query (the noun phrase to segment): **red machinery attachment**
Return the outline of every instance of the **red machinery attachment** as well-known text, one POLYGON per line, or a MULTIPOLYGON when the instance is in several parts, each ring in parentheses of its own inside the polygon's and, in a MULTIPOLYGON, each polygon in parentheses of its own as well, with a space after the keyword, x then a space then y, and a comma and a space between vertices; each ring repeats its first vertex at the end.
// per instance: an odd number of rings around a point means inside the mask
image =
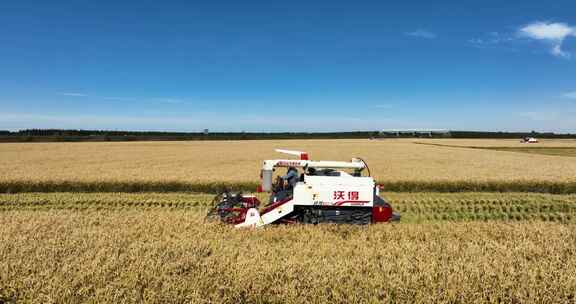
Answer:
POLYGON ((246 196, 239 193, 235 195, 232 194, 228 191, 224 191, 215 197, 213 201, 213 207, 206 216, 211 219, 218 219, 226 223, 236 225, 245 221, 248 210, 252 208, 258 209, 260 202, 255 196, 246 196))

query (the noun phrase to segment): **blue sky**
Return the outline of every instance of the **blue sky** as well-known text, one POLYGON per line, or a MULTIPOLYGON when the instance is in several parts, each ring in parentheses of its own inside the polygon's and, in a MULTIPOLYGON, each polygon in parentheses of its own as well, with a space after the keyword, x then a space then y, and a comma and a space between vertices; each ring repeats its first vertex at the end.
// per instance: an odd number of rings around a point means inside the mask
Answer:
POLYGON ((576 1, 394 1, 249 1, 21 1, 4 1, 0 6, 0 129, 59 128, 198 131, 206 128, 223 131, 342 131, 402 128, 432 128, 470 130, 527 130, 576 132, 576 1))

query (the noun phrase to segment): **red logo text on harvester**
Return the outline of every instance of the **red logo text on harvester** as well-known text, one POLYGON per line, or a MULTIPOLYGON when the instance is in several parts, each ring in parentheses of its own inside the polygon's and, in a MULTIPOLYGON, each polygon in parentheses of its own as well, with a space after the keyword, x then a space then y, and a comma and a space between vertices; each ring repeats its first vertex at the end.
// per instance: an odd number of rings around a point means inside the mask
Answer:
POLYGON ((344 200, 355 201, 359 200, 359 192, 357 191, 347 191, 349 192, 343 191, 334 191, 333 195, 333 199, 336 200, 344 200))

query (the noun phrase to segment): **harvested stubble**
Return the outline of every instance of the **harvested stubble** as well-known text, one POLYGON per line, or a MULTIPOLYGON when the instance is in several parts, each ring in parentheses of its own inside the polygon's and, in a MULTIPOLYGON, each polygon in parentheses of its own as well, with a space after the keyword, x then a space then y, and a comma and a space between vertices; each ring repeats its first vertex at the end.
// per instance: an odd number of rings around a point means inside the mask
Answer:
POLYGON ((257 230, 236 230, 227 226, 204 223, 202 213, 184 210, 126 211, 98 211, 74 212, 66 210, 46 211, 13 211, 0 213, 0 298, 22 302, 101 302, 200 303, 204 302, 241 303, 315 303, 403 302, 418 303, 443 302, 467 302, 574 303, 576 294, 576 225, 540 222, 504 224, 500 223, 464 223, 377 225, 365 227, 324 225, 314 226, 283 226, 257 230))
MULTIPOLYGON (((558 222, 574 222, 576 218, 576 195, 560 195, 517 193, 508 193, 504 195, 499 193, 457 193, 449 194, 427 193, 385 193, 384 197, 391 202, 394 209, 402 214, 402 222, 471 221, 516 221, 539 220, 558 222)), ((183 209, 190 210, 194 209, 205 213, 212 201, 214 195, 206 194, 171 193, 53 193, 20 193, 16 194, 0 194, 0 211, 35 210, 53 210, 57 209, 78 210, 151 210, 176 210, 183 209)), ((262 202, 266 202, 268 198, 264 195, 259 195, 262 202)))
POLYGON ((572 145, 567 145, 551 146, 549 145, 537 146, 522 144, 519 146, 494 146, 490 145, 476 146, 464 146, 461 142, 454 145, 447 144, 436 141, 424 141, 420 142, 415 142, 419 144, 433 146, 472 149, 477 149, 498 151, 537 154, 553 156, 576 157, 576 146, 572 145))
POLYGON ((392 203, 395 210, 403 214, 403 222, 424 222, 445 220, 452 221, 487 221, 491 220, 506 221, 515 221, 538 220, 564 222, 574 222, 576 218, 576 195, 561 195, 514 193, 462 193, 450 194, 428 193, 413 193, 409 194, 399 193, 387 193, 383 195, 392 203))
POLYGON ((441 139, 437 138, 431 139, 426 139, 414 139, 413 142, 422 143, 444 145, 448 146, 475 147, 480 147, 491 148, 498 147, 521 148, 546 148, 553 147, 572 148, 576 148, 576 139, 540 139, 538 144, 528 144, 520 142, 520 138, 516 139, 441 139))

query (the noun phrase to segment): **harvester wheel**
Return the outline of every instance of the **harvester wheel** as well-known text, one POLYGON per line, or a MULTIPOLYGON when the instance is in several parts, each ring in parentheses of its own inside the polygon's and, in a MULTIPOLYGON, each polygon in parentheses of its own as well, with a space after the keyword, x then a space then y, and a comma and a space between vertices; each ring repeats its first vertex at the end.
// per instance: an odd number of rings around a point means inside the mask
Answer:
POLYGON ((315 225, 319 223, 319 221, 318 217, 312 210, 308 209, 304 209, 302 213, 302 222, 304 223, 313 224, 315 225))

